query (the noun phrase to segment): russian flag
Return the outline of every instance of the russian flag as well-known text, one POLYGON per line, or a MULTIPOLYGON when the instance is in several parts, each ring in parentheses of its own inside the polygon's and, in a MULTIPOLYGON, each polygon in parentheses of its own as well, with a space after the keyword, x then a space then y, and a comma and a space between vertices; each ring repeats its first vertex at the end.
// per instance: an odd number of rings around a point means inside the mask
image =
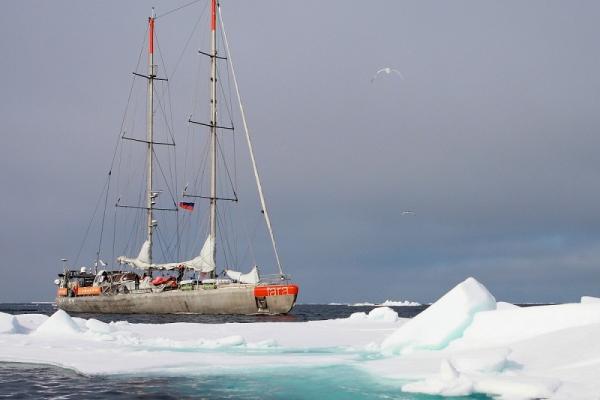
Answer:
POLYGON ((179 207, 185 210, 189 211, 193 211, 195 203, 191 202, 180 202, 179 205, 179 207))

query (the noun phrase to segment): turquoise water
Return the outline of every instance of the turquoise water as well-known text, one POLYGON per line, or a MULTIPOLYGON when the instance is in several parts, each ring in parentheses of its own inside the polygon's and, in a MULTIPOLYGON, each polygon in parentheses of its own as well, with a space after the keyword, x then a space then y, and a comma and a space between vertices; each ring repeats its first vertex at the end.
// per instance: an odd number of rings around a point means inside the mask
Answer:
MULTIPOLYGON (((27 364, 3 363, 0 366, 0 386, 2 390, 2 397, 34 399, 38 398, 87 399, 128 399, 132 398, 155 399, 274 399, 329 399, 333 400, 378 399, 425 400, 442 399, 442 397, 407 393, 401 391, 401 382, 375 379, 362 371, 349 367, 336 367, 267 369, 231 372, 219 371, 206 375, 155 375, 83 376, 72 371, 50 366, 27 364)), ((451 399, 490 399, 483 395, 473 395, 466 397, 455 397, 451 399)))
MULTIPOLYGON (((377 380, 362 371, 349 367, 337 367, 302 368, 281 370, 265 370, 257 372, 190 378, 188 382, 180 387, 178 394, 185 396, 193 396, 203 391, 208 398, 275 399, 322 399, 339 400, 362 399, 439 399, 443 397, 405 393, 401 392, 401 383, 377 380)), ((489 399, 485 396, 478 395, 461 398, 466 399, 489 399)))

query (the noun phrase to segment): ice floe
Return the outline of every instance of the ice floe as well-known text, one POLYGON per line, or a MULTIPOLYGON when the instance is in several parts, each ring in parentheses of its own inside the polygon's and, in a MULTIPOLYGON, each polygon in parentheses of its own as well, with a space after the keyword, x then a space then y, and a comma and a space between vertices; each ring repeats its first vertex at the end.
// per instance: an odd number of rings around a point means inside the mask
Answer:
POLYGON ((0 361, 36 362, 63 366, 88 374, 208 374, 229 369, 240 371, 263 368, 294 369, 299 367, 348 366, 366 371, 383 384, 391 379, 399 380, 403 391, 446 396, 460 396, 475 393, 485 393, 504 399, 598 399, 600 390, 600 302, 585 296, 580 303, 524 307, 496 301, 484 286, 472 277, 458 285, 413 319, 399 318, 397 312, 388 307, 376 307, 368 313, 360 312, 343 319, 318 321, 209 324, 187 323, 155 324, 135 324, 122 321, 106 323, 97 320, 72 317, 60 310, 50 317, 34 314, 12 315, 0 313, 0 361))
MULTIPOLYGON (((399 307, 403 307, 420 306, 421 304, 417 302, 409 301, 406 300, 402 301, 397 301, 388 299, 381 303, 364 302, 360 302, 351 304, 345 304, 353 307, 376 306, 399 307)), ((329 303, 329 305, 344 305, 341 303, 329 303)))
POLYGON ((81 333, 81 328, 64 310, 59 310, 41 324, 33 333, 34 335, 56 336, 60 337, 69 336, 76 334, 81 333))
POLYGON ((402 326, 382 343, 382 350, 387 353, 397 354, 403 352, 407 352, 417 349, 427 349, 434 350, 444 348, 448 343, 462 335, 464 331, 470 324, 475 314, 479 312, 496 309, 496 300, 481 283, 472 278, 468 278, 446 294, 435 303, 402 326))
POLYGON ((377 307, 370 311, 368 314, 364 312, 358 312, 351 314, 348 319, 353 320, 367 320, 380 321, 395 322, 398 320, 398 316, 397 312, 392 309, 388 307, 377 307))
POLYGON ((15 317, 13 315, 5 313, 0 313, 0 334, 7 334, 18 333, 22 331, 22 328, 15 317))
POLYGON ((586 296, 582 296, 580 302, 583 304, 596 303, 600 303, 600 298, 596 297, 586 296))

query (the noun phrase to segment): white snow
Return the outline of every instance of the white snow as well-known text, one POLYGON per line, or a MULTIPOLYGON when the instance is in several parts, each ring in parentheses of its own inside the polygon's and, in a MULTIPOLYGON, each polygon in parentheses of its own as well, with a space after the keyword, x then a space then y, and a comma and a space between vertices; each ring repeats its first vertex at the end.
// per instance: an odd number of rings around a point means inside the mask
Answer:
POLYGON ((208 374, 229 369, 240 371, 267 367, 294 369, 300 367, 347 366, 364 369, 383 384, 390 379, 400 380, 403 391, 452 396, 486 393, 501 399, 600 399, 600 302, 581 299, 582 303, 527 307, 520 307, 496 301, 486 288, 470 277, 451 290, 418 316, 409 320, 401 318, 390 307, 378 307, 368 313, 354 313, 350 318, 324 321, 209 324, 184 323, 162 324, 105 323, 98 320, 75 318, 60 310, 50 317, 35 314, 13 315, 0 313, 0 361, 35 362, 63 366, 88 374, 208 374))
POLYGON ((377 307, 370 311, 368 314, 364 312, 357 312, 350 315, 349 320, 369 320, 378 321, 395 322, 398 320, 398 316, 397 312, 392 309, 388 307, 377 307))
POLYGON ((503 302, 497 302, 496 309, 499 310, 515 309, 520 308, 520 307, 511 303, 503 302))
POLYGON ((0 313, 0 334, 2 333, 6 334, 17 333, 21 331, 22 329, 19 324, 16 318, 12 315, 4 313, 0 313))
POLYGON ((443 359, 440 365, 440 371, 438 376, 429 377, 425 380, 406 384, 402 387, 403 391, 423 393, 434 395, 451 396, 462 396, 471 394, 473 391, 473 382, 463 375, 458 372, 449 360, 443 359))
POLYGON ((496 301, 483 285, 473 278, 468 278, 446 294, 431 306, 408 322, 382 343, 382 349, 389 354, 405 353, 417 349, 442 349, 451 341, 461 336, 477 312, 496 309, 496 301))
POLYGON ((583 303, 527 307, 519 307, 506 303, 494 304, 484 288, 471 282, 465 287, 469 279, 449 292, 427 310, 402 326, 382 344, 383 353, 393 355, 369 362, 363 366, 377 376, 412 381, 402 386, 403 391, 442 395, 466 395, 478 392, 490 394, 503 399, 598 399, 600 394, 600 338, 600 303, 583 301, 583 303), (418 340, 419 335, 449 338, 435 349, 423 345, 424 340, 418 340), (430 308, 440 313, 444 310, 451 315, 424 316, 430 308), (463 325, 456 321, 466 321, 463 325), (479 310, 472 313, 473 307, 479 310))
MULTIPOLYGON (((393 300, 388 299, 381 303, 364 302, 360 302, 351 304, 346 304, 354 307, 373 306, 385 306, 389 307, 396 306, 420 306, 420 303, 406 300, 399 301, 393 300)), ((340 303, 329 303, 329 305, 343 305, 340 303)))
POLYGON ((73 335, 82 332, 80 327, 64 310, 57 310, 51 317, 46 320, 35 330, 34 335, 58 336, 61 337, 73 335))
POLYGON ((600 298, 596 297, 586 296, 582 296, 580 302, 583 304, 596 303, 600 303, 600 298))
POLYGON ((384 302, 379 305, 384 306, 420 306, 421 304, 417 302, 407 301, 408 300, 403 301, 385 300, 384 302))

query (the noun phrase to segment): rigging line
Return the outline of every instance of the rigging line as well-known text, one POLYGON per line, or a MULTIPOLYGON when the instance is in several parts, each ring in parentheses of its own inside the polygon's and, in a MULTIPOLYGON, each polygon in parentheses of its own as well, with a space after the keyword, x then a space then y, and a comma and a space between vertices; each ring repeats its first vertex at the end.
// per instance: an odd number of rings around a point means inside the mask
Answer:
POLYGON ((111 173, 112 172, 109 172, 105 199, 104 206, 103 214, 102 218, 100 235, 98 248, 95 269, 95 274, 97 271, 98 266, 100 259, 100 255, 102 243, 104 228, 106 213, 108 199, 108 195, 110 191, 111 173))
MULTIPOLYGON (((167 87, 168 102, 170 115, 171 127, 175 126, 174 122, 173 111, 173 105, 170 87, 172 86, 167 82, 167 87)), ((174 178, 175 193, 178 194, 178 181, 177 156, 176 149, 174 149, 173 154, 174 160, 172 161, 174 172, 175 180, 174 178)), ((179 212, 176 215, 176 229, 177 251, 177 259, 181 258, 180 257, 180 249, 179 226, 179 212)), ((169 162, 169 169, 171 173, 171 162, 169 162)), ((169 159, 171 158, 171 153, 168 151, 169 159)), ((170 177, 173 179, 173 176, 170 177)), ((174 137, 173 140, 174 143, 174 137)))
MULTIPOLYGON (((232 144, 233 148, 234 168, 234 182, 236 189, 238 188, 237 165, 236 139, 235 134, 235 129, 232 133, 232 144)), ((233 117, 233 110, 232 99, 233 99, 230 80, 228 78, 227 83, 229 94, 227 98, 229 102, 231 110, 230 119, 230 126, 234 126, 233 117)), ((227 74, 228 77, 230 75, 229 66, 226 62, 227 74)))
MULTIPOLYGON (((177 212, 176 215, 176 231, 177 251, 177 259, 181 258, 180 257, 180 249, 181 245, 180 240, 180 233, 179 231, 180 227, 179 222, 180 218, 179 216, 179 212, 177 212)), ((177 177, 178 176, 177 171, 177 159, 175 156, 175 162, 174 160, 175 168, 175 177, 177 177)), ((177 187, 178 182, 176 178, 175 183, 175 188, 177 194, 178 192, 178 185, 177 187)))
MULTIPOLYGON (((120 146, 124 127, 127 119, 136 80, 136 76, 133 74, 126 105, 123 115, 114 151, 109 170, 109 183, 110 181, 110 177, 115 161, 120 148, 120 155, 117 170, 120 170, 122 157, 123 146, 120 146)), ((138 69, 141 62, 143 51, 145 47, 146 39, 148 30, 148 26, 146 25, 141 47, 139 52, 135 69, 136 70, 138 69)), ((116 208, 115 211, 115 223, 113 231, 113 258, 114 260, 116 229, 116 208)), ((117 189, 120 185, 120 179, 117 175, 117 189)), ((104 217, 103 215, 102 231, 103 233, 104 221, 104 217)), ((106 200, 105 203, 104 215, 106 210, 106 200)), ((108 189, 106 195, 108 198, 108 189)), ((100 246, 102 240, 100 238, 100 246)))
MULTIPOLYGON (((167 120, 166 112, 165 111, 161 100, 161 96, 156 96, 160 108, 164 119, 165 125, 166 126, 172 141, 173 145, 174 147, 175 145, 175 139, 172 131, 167 120)), ((171 159, 171 153, 167 152, 169 171, 171 182, 173 182, 176 184, 177 180, 173 178, 173 173, 171 159)))
POLYGON ((158 39, 158 34, 157 36, 155 32, 154 39, 155 43, 156 42, 158 53, 165 71, 165 76, 169 77, 167 65, 163 58, 162 53, 158 39))
MULTIPOLYGON (((240 256, 239 245, 239 232, 238 234, 236 230, 235 232, 234 241, 233 245, 234 249, 235 260, 234 261, 236 265, 240 265, 239 254, 240 256)), ((233 212, 231 212, 230 215, 230 223, 232 227, 232 231, 234 229, 233 212)), ((239 219, 239 213, 237 214, 238 218, 236 219, 239 219)))
POLYGON ((154 150, 154 149, 152 150, 155 156, 155 160, 158 166, 162 176, 165 182, 165 184, 173 202, 176 208, 177 206, 176 200, 167 180, 163 169, 158 158, 158 156, 154 150))
POLYGON ((225 159, 223 150, 220 143, 220 140, 217 138, 216 142, 220 151, 221 158, 223 162, 223 164, 227 173, 228 178, 233 191, 234 197, 237 198, 237 194, 234 187, 233 188, 233 184, 229 170, 225 159))
MULTIPOLYGON (((119 146, 123 130, 128 113, 133 91, 134 86, 137 76, 133 75, 128 97, 127 103, 122 119, 117 141, 111 162, 110 167, 110 171, 113 168, 118 146, 119 146)), ((136 70, 138 69, 141 62, 141 58, 144 50, 146 41, 146 36, 148 31, 148 27, 147 25, 144 35, 144 37, 140 51, 138 55, 138 58, 135 69, 136 70)))
POLYGON ((175 12, 192 5, 201 1, 203 0, 194 0, 181 6, 168 11, 160 15, 155 17, 155 20, 166 16, 170 14, 175 12))
POLYGON ((242 256, 242 260, 246 258, 246 254, 249 252, 252 258, 254 265, 257 265, 256 256, 255 256, 253 244, 260 218, 260 216, 257 216, 255 221, 253 230, 251 236, 249 231, 248 226, 245 219, 241 218, 243 225, 244 231, 246 235, 248 241, 248 245, 244 252, 242 256))
POLYGON ((280 275, 283 275, 283 272, 278 252, 274 234, 262 188, 259 174, 254 155, 253 148, 242 102, 233 62, 228 42, 223 20, 220 6, 217 5, 217 10, 219 14, 219 20, 223 34, 224 42, 228 59, 231 69, 231 73, 233 80, 245 133, 246 138, 258 190, 265 222, 267 226, 272 245, 273 250, 280 275))
POLYGON ((188 122, 187 128, 187 132, 185 144, 184 157, 184 168, 183 173, 184 181, 183 179, 184 184, 187 184, 187 162, 190 144, 190 139, 192 134, 192 130, 189 123, 188 122))
MULTIPOLYGON (((217 82, 221 90, 221 93, 224 99, 226 99, 225 103, 226 107, 225 108, 227 112, 229 119, 231 123, 230 127, 234 127, 233 122, 231 105, 225 92, 225 90, 222 84, 222 80, 219 71, 217 71, 217 73, 218 77, 217 82)), ((218 122, 215 122, 215 125, 219 125, 218 122)))
POLYGON ((98 199, 95 206, 94 211, 88 225, 84 235, 78 252, 75 259, 75 264, 77 264, 83 248, 87 239, 87 237, 93 223, 94 219, 102 198, 107 186, 109 180, 107 177, 107 180, 103 187, 103 190, 101 191, 98 199))
POLYGON ((168 132, 171 138, 173 145, 175 145, 175 141, 173 131, 172 133, 171 127, 167 119, 167 115, 164 108, 161 100, 161 96, 157 94, 157 101, 162 112, 164 122, 168 132))
POLYGON ((199 15, 199 16, 182 50, 173 70, 173 71, 169 77, 171 79, 172 79, 176 72, 180 63, 182 60, 184 55, 185 55, 190 42, 194 35, 194 34, 198 27, 207 8, 208 4, 208 2, 206 2, 204 7, 199 15))
MULTIPOLYGON (((178 211, 177 220, 177 227, 178 231, 175 235, 171 236, 171 237, 167 243, 167 248, 170 249, 173 247, 173 241, 176 240, 178 241, 174 244, 180 247, 179 240, 179 234, 180 236, 179 229, 179 219, 182 218, 182 219, 185 217, 180 217, 179 213, 178 211)), ((183 222, 183 227, 182 225, 181 230, 184 230, 186 226, 188 220, 186 218, 183 222)), ((177 258, 178 261, 180 258, 178 253, 177 258)))
POLYGON ((112 251, 111 261, 111 265, 114 270, 114 265, 113 263, 116 258, 115 245, 116 247, 116 235, 117 217, 117 213, 118 207, 114 207, 114 213, 113 230, 112 251))
POLYGON ((231 250, 232 260, 232 265, 239 265, 238 260, 239 250, 237 245, 238 243, 238 236, 234 227, 233 220, 233 216, 234 210, 238 209, 233 207, 228 207, 226 213, 224 213, 224 218, 228 224, 227 228, 228 228, 231 234, 229 237, 229 247, 234 249, 231 250))
POLYGON ((197 89, 193 91, 191 102, 191 109, 188 115, 193 115, 194 110, 200 108, 200 92, 204 91, 199 89, 204 86, 200 79, 201 73, 203 66, 200 60, 198 58, 198 63, 196 67, 195 80, 193 87, 195 89, 197 89))
POLYGON ((160 230, 158 226, 156 226, 156 233, 157 233, 156 237, 158 238, 158 242, 164 259, 167 260, 169 259, 166 251, 165 251, 161 237, 163 235, 159 234, 160 230))
MULTIPOLYGON (((170 235, 164 235, 163 242, 165 246, 169 259, 172 259, 179 260, 179 255, 175 258, 173 253, 173 249, 176 249, 179 243, 178 242, 178 232, 174 233, 176 234, 170 235)), ((175 210, 176 214, 177 212, 176 219, 176 226, 178 226, 179 213, 179 209, 177 207, 175 210)))
MULTIPOLYGON (((232 102, 233 96, 231 96, 231 87, 229 78, 227 80, 229 91, 229 96, 225 96, 225 90, 223 86, 220 73, 220 68, 217 72, 219 78, 218 83, 221 89, 222 94, 226 101, 225 100, 226 107, 231 124, 230 126, 234 126, 233 123, 233 106, 232 102)), ((225 76, 229 77, 230 72, 228 63, 226 61, 226 72, 225 76)), ((219 31, 221 36, 221 39, 224 43, 223 31, 219 31)))
MULTIPOLYGON (((132 229, 130 235, 128 235, 128 239, 124 250, 124 254, 127 254, 131 248, 130 246, 133 238, 139 236, 141 230, 141 222, 140 222, 143 218, 144 211, 140 208, 137 213, 132 213, 131 223, 132 229)), ((144 187, 140 185, 138 196, 138 204, 142 204, 142 199, 146 192, 144 187)))
MULTIPOLYGON (((189 233, 191 225, 192 220, 194 219, 194 215, 190 215, 190 217, 188 218, 184 218, 183 226, 181 229, 181 234, 184 235, 186 231, 187 232, 189 233)), ((189 254, 189 250, 190 244, 189 242, 186 242, 184 249, 184 254, 189 254)), ((209 210, 205 210, 204 214, 202 214, 201 219, 203 219, 206 215, 208 211, 209 210)), ((186 236, 192 236, 190 232, 190 234, 186 236)))
MULTIPOLYGON (((226 246, 224 246, 223 247, 223 253, 225 261, 225 267, 229 264, 227 255, 227 251, 226 247, 227 246, 228 242, 225 239, 223 233, 223 229, 219 229, 218 232, 221 242, 225 244, 226 246)), ((217 221, 221 221, 222 221, 221 214, 219 211, 219 208, 217 208, 217 214, 216 212, 217 217, 217 221)), ((221 222, 221 227, 225 225, 221 222)))
POLYGON ((203 147, 203 155, 201 158, 202 162, 199 166, 196 176, 193 183, 193 188, 197 188, 195 189, 201 193, 208 162, 209 145, 210 137, 206 135, 205 139, 205 143, 203 147))

